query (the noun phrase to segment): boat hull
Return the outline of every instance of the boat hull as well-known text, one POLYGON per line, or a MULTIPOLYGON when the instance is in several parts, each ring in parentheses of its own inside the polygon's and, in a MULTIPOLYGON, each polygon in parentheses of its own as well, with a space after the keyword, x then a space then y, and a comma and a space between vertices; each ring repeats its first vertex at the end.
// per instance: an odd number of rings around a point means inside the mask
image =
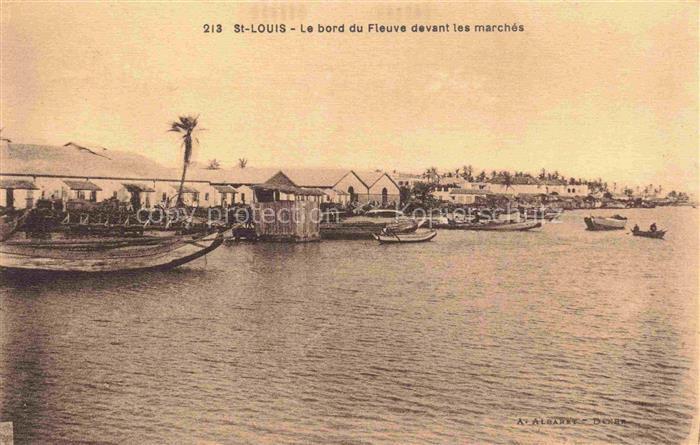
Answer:
POLYGON ((622 230, 624 230, 627 220, 625 219, 606 218, 594 217, 585 217, 584 221, 588 230, 595 231, 622 230))
POLYGON ((466 224, 459 228, 463 230, 486 231, 526 231, 538 228, 542 226, 541 221, 524 221, 526 222, 508 223, 496 223, 474 224, 466 224))
POLYGON ((221 232, 199 237, 181 236, 128 240, 51 241, 7 242, 0 244, 0 269, 8 271, 103 273, 109 272, 170 269, 187 263, 203 256, 220 246, 224 240, 221 232))
POLYGON ((320 227, 321 238, 331 240, 355 240, 372 239, 374 235, 384 229, 388 229, 395 233, 408 233, 415 232, 419 225, 417 221, 413 220, 405 220, 397 221, 393 219, 383 218, 369 218, 358 217, 354 218, 350 218, 342 222, 336 223, 322 223, 320 227))
POLYGON ((433 230, 425 233, 393 234, 373 234, 373 237, 378 241, 383 244, 410 243, 415 243, 426 242, 431 240, 437 235, 437 231, 433 230))
POLYGON ((650 238, 655 239, 663 239, 664 236, 666 232, 665 230, 659 230, 655 231, 632 231, 631 233, 635 236, 650 238))

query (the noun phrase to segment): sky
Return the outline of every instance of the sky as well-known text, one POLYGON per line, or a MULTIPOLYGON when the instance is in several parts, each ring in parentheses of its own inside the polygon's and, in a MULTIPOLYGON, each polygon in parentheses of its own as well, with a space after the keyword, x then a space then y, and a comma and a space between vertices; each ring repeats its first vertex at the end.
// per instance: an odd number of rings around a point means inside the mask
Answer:
POLYGON ((698 183, 698 5, 694 2, 638 3, 300 3, 93 3, 1 3, 0 125, 4 136, 16 142, 58 144, 75 140, 145 154, 167 165, 176 165, 182 152, 176 134, 167 132, 169 122, 182 114, 199 114, 201 130, 195 154, 200 163, 216 157, 226 166, 246 157, 251 167, 336 167, 420 172, 432 166, 445 170, 471 164, 478 170, 508 169, 537 173, 542 168, 563 174, 631 185, 660 184, 667 189, 697 190, 698 183), (469 33, 367 33, 367 24, 470 24, 469 33), (365 33, 300 34, 299 25, 364 24, 365 33), (271 34, 234 33, 234 24, 285 24, 288 32, 271 34), (523 24, 524 32, 474 33, 474 24, 523 24), (223 25, 223 33, 202 33, 206 23, 223 25))

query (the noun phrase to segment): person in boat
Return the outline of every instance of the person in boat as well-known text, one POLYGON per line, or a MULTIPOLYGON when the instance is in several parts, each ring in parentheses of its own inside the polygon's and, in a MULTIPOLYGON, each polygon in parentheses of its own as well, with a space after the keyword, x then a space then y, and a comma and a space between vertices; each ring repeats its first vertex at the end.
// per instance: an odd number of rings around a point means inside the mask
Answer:
POLYGON ((640 229, 638 225, 639 224, 635 224, 635 225, 632 230, 634 232, 638 232, 640 229))
POLYGON ((650 231, 652 232, 656 232, 657 230, 657 226, 655 222, 650 225, 650 231))

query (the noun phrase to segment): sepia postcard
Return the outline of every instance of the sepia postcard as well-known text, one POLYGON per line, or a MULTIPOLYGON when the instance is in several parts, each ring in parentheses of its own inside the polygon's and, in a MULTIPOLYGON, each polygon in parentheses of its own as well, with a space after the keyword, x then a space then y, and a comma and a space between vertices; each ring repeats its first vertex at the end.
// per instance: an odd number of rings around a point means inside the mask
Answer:
POLYGON ((0 1, 0 444, 358 444, 518 444, 696 444, 700 443, 699 355, 699 3, 695 1, 618 2, 462 1, 0 1))

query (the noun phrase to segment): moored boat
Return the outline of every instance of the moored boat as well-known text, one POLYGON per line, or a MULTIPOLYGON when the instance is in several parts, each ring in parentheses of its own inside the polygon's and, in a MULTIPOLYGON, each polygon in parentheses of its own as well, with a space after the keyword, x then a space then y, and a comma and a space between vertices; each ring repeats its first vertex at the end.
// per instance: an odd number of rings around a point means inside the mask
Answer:
POLYGON ((374 238, 381 243, 411 243, 426 242, 432 240, 437 235, 437 231, 433 230, 429 231, 399 234, 389 231, 384 231, 377 234, 373 234, 374 238))
POLYGON ((472 224, 465 225, 462 229, 466 230, 496 231, 525 231, 541 227, 543 224, 539 221, 524 221, 522 222, 492 222, 472 224))
POLYGON ((638 230, 632 230, 631 233, 635 236, 650 238, 657 239, 663 239, 664 236, 666 232, 665 230, 646 231, 638 230))
POLYGON ((624 230, 627 220, 627 218, 617 214, 610 217, 601 217, 593 216, 585 217, 584 220, 588 230, 594 231, 613 230, 624 230))
POLYGON ((99 237, 48 239, 10 239, 0 243, 0 269, 15 271, 70 272, 111 272, 168 269, 182 265, 201 257, 212 251, 223 243, 223 233, 189 235, 122 237, 99 237))
POLYGON ((418 227, 418 221, 412 218, 404 217, 398 219, 394 218, 374 217, 357 216, 348 218, 339 222, 321 223, 320 227, 321 239, 349 240, 372 239, 374 234, 386 229, 391 230, 396 233, 408 233, 415 232, 418 227))

